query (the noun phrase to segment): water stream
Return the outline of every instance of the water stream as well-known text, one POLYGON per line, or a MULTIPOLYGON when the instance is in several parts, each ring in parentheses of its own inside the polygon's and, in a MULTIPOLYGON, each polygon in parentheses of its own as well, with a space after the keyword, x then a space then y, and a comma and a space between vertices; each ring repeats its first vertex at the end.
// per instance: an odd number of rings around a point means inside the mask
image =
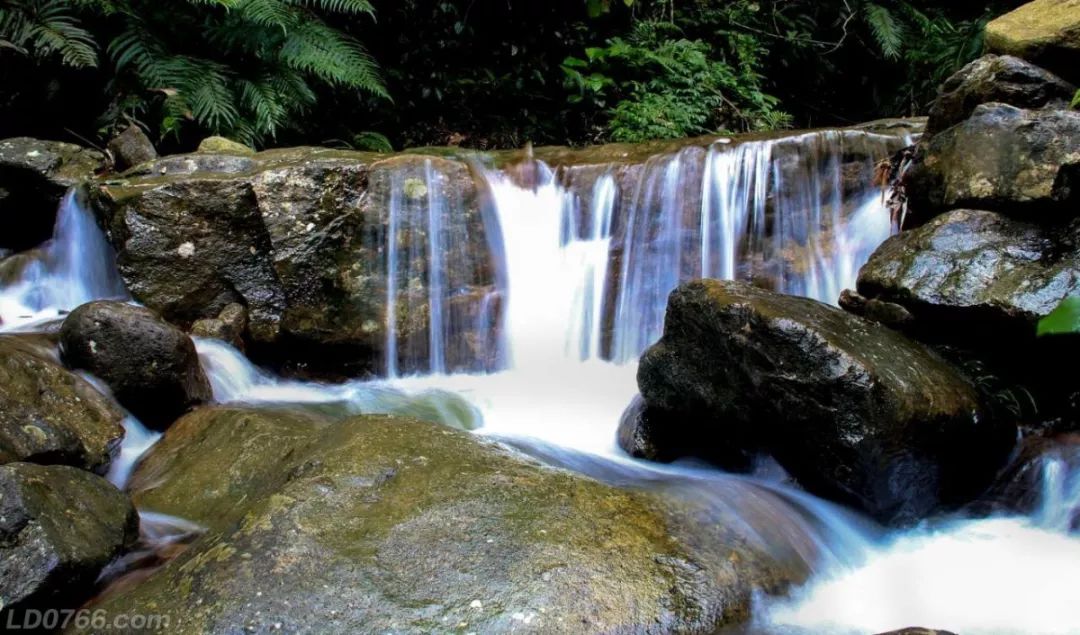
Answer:
MULTIPOLYGON (((1080 476, 1066 459, 1045 465, 1041 504, 1031 516, 938 520, 916 529, 889 535, 853 513, 782 484, 783 473, 766 462, 756 476, 732 476, 700 465, 657 465, 632 460, 616 447, 614 433, 621 413, 636 392, 636 358, 659 336, 668 293, 681 281, 703 276, 742 279, 833 303, 875 247, 894 230, 880 192, 868 184, 874 163, 904 144, 903 140, 859 132, 831 131, 735 144, 725 143, 654 157, 635 172, 614 167, 582 187, 568 185, 563 172, 536 161, 525 184, 508 170, 477 169, 477 177, 490 196, 494 213, 484 219, 499 288, 480 296, 479 318, 465 327, 455 321, 450 299, 462 284, 448 270, 457 237, 440 226, 446 211, 458 203, 442 195, 440 176, 429 161, 420 174, 392 174, 386 276, 388 342, 383 379, 332 384, 285 380, 255 366, 237 350, 217 340, 195 341, 219 403, 306 404, 339 413, 392 412, 434 420, 501 440, 539 459, 622 486, 696 497, 727 517, 740 518, 760 547, 780 557, 798 557, 815 575, 787 598, 759 598, 751 633, 870 633, 919 624, 967 633, 1080 633, 1080 615, 1072 599, 1080 585, 1080 542, 1074 521, 1080 511, 1080 476), (484 330, 498 348, 494 370, 453 373, 447 350, 457 328, 484 330), (399 338, 400 311, 424 310, 432 317, 422 345, 399 338), (424 297, 416 297, 403 281, 419 275, 426 280, 424 297)), ((73 194, 60 207, 55 238, 0 279, 0 331, 35 328, 92 298, 127 298, 114 268, 112 250, 73 194)), ((125 446, 111 477, 122 483, 138 455, 157 439, 131 419, 125 446)), ((491 364, 479 361, 466 367, 485 370, 491 364)))

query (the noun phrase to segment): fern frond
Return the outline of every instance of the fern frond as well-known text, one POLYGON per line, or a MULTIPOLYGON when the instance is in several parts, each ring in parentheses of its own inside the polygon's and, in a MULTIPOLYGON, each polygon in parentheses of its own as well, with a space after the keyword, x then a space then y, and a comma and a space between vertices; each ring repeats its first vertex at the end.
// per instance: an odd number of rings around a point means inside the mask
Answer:
POLYGON ((288 114, 287 99, 283 97, 268 77, 263 77, 256 81, 246 80, 239 80, 241 102, 245 108, 254 115, 253 127, 255 131, 275 137, 278 128, 286 123, 288 114))
POLYGON ((317 8, 330 13, 353 14, 367 14, 373 16, 375 11, 373 5, 367 0, 285 0, 290 4, 313 8, 317 8))
POLYGON ((888 59, 894 60, 900 57, 904 41, 904 30, 903 26, 888 9, 878 4, 868 3, 864 8, 864 17, 883 55, 888 59))
POLYGON ((376 63, 356 40, 316 20, 308 20, 298 25, 289 35, 280 50, 280 59, 293 69, 312 74, 329 83, 354 87, 378 96, 390 98, 378 73, 376 63))
POLYGON ((300 21, 301 17, 294 8, 287 3, 280 0, 237 0, 237 7, 242 17, 256 24, 263 26, 280 28, 283 30, 287 30, 300 21))
POLYGON ((97 45, 91 34, 80 26, 78 20, 68 12, 66 7, 59 3, 50 3, 45 9, 37 13, 35 22, 30 28, 28 32, 35 49, 46 55, 57 54, 65 64, 77 68, 97 67, 98 62, 97 45))
POLYGON ((186 78, 181 88, 181 94, 185 95, 190 105, 193 116, 199 123, 216 132, 232 128, 239 119, 235 96, 229 85, 228 68, 222 65, 200 60, 189 60, 191 75, 186 78))

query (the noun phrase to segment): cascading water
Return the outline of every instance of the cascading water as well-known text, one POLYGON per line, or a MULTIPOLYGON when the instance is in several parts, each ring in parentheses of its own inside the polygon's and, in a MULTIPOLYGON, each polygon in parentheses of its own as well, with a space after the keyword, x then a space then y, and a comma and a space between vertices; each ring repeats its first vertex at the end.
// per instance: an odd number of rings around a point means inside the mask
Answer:
MULTIPOLYGON (((856 515, 767 479, 727 475, 704 467, 644 465, 619 452, 612 437, 620 414, 635 392, 636 357, 659 335, 668 293, 681 281, 701 276, 735 278, 832 302, 876 246, 893 230, 879 191, 869 186, 874 164, 905 144, 903 140, 860 132, 834 131, 739 143, 724 142, 649 159, 644 165, 612 165, 578 185, 564 171, 532 161, 524 183, 507 170, 475 170, 488 199, 481 238, 470 235, 452 219, 462 205, 435 159, 373 174, 369 187, 386 202, 386 217, 370 237, 385 265, 385 379, 334 385, 282 380, 253 366, 242 354, 220 341, 196 341, 218 402, 307 404, 328 413, 395 412, 441 421, 499 438, 543 460, 624 486, 695 498, 721 518, 744 523, 756 546, 780 559, 799 559, 815 576, 785 599, 760 598, 750 633, 838 633, 883 631, 919 623, 971 633, 1080 633, 1080 619, 1069 610, 1080 567, 1080 541, 1074 533, 1080 502, 1080 472, 1070 460, 1045 465, 1042 506, 1032 515, 946 522, 883 539, 856 515), (496 271, 485 273, 470 255, 475 241, 486 242, 496 271), (460 346, 461 333, 481 336, 482 346, 460 346), (410 320, 423 313, 422 329, 410 320)), ((59 214, 55 238, 33 255, 0 264, 0 329, 25 328, 94 298, 127 297, 112 264, 112 254, 89 214, 69 194, 59 214)), ((133 426, 113 478, 122 483, 135 455, 155 439, 133 426)))

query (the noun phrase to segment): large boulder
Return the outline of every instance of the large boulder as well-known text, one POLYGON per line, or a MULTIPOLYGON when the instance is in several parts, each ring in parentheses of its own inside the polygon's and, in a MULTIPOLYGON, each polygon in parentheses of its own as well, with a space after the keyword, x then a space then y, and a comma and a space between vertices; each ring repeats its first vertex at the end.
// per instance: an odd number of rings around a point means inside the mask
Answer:
POLYGON ((20 137, 0 140, 0 225, 4 228, 0 235, 0 247, 20 251, 34 247, 51 237, 58 206, 65 192, 70 188, 93 178, 96 172, 104 167, 105 159, 101 153, 73 144, 20 137))
POLYGON ((30 624, 19 614, 25 609, 55 609, 74 608, 92 592, 94 583, 102 569, 136 540, 138 530, 138 517, 130 500, 106 480, 82 470, 66 466, 42 466, 25 463, 0 464, 0 619, 6 625, 30 624))
POLYGON ((892 330, 816 301, 768 292, 743 283, 706 280, 682 284, 670 297, 663 336, 641 359, 637 380, 645 402, 690 448, 696 439, 702 452, 721 455, 757 451, 770 452, 790 474, 811 492, 860 507, 882 522, 901 523, 917 520, 940 507, 961 504, 984 488, 1007 458, 1016 436, 1015 426, 987 417, 975 387, 953 367, 927 349, 892 330))
POLYGON ((618 489, 572 473, 542 466, 467 433, 409 419, 369 416, 330 423, 299 412, 214 407, 198 410, 176 423, 142 461, 130 484, 140 508, 186 517, 208 527, 208 535, 141 584, 104 595, 88 608, 113 612, 169 614, 176 633, 222 632, 239 628, 293 632, 615 632, 632 633, 713 632, 726 623, 747 619, 752 588, 777 589, 789 574, 750 547, 735 525, 714 517, 695 526, 676 501, 618 489))
POLYGON ((68 371, 55 359, 50 356, 50 349, 18 336, 2 336, 0 340, 0 464, 20 461, 49 464, 66 464, 104 475, 117 453, 124 435, 122 410, 84 379, 68 371))
POLYGON ((992 103, 978 106, 966 121, 933 136, 921 150, 916 162, 906 177, 906 188, 915 220, 925 220, 939 213, 962 207, 1000 211, 1032 221, 1054 221, 1075 215, 1080 201, 1080 112, 1061 110, 1026 110, 1003 104, 992 103))
POLYGON ((212 399, 211 386, 201 366, 193 341, 182 331, 166 322, 149 309, 115 301, 96 301, 78 307, 65 319, 60 333, 62 356, 69 367, 88 371, 103 380, 111 389, 117 400, 149 427, 163 429, 191 408, 212 399))
POLYGON ((1080 82, 1080 0, 1034 0, 990 22, 986 29, 986 46, 990 52, 1007 54, 1021 57, 1053 71, 1075 82, 1080 82))
POLYGON ((868 298, 902 305, 911 314, 920 338, 948 343, 975 344, 977 349, 1000 345, 1011 339, 1028 342, 1034 334, 1037 321, 1051 312, 1064 298, 1080 293, 1080 219, 1063 228, 1043 226, 1016 220, 995 212, 960 209, 938 217, 921 227, 892 236, 875 251, 858 275, 858 291, 868 298))
POLYGON ((937 133, 963 121, 980 105, 997 102, 1028 109, 1051 108, 1066 108, 1076 92, 1076 87, 1047 71, 1023 60, 1009 55, 986 55, 970 63, 946 80, 931 108, 926 130, 927 134, 937 133))
POLYGON ((94 193, 96 207, 107 221, 121 273, 134 297, 172 321, 186 326, 200 319, 215 318, 230 303, 246 306, 253 354, 265 361, 290 362, 352 374, 381 370, 393 333, 402 373, 425 369, 408 367, 410 360, 427 358, 430 330, 431 253, 438 254, 444 321, 448 369, 476 370, 486 342, 474 329, 475 318, 494 289, 494 272, 480 208, 480 193, 467 162, 413 154, 388 157, 373 154, 298 148, 260 153, 254 157, 201 153, 163 159, 140 168, 126 180, 104 182, 94 193), (396 293, 387 289, 391 255, 396 293), (386 328, 390 314, 397 316, 391 332, 386 328))

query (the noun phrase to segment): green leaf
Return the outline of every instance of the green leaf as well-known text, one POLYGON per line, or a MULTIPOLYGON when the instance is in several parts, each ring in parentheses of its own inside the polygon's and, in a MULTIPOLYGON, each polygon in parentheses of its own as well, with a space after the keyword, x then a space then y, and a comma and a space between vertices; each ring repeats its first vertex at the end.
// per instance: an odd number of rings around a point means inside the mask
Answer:
POLYGON ((904 41, 904 28, 902 23, 898 22, 889 10, 879 5, 871 3, 865 6, 865 18, 884 56, 888 59, 899 59, 904 41))
POLYGON ((1071 103, 1070 107, 1074 109, 1080 108, 1080 90, 1078 90, 1074 96, 1071 103))
POLYGON ((1060 305, 1045 317, 1040 320, 1037 327, 1037 335, 1041 337, 1047 335, 1080 333, 1080 296, 1072 296, 1062 301, 1060 305))

